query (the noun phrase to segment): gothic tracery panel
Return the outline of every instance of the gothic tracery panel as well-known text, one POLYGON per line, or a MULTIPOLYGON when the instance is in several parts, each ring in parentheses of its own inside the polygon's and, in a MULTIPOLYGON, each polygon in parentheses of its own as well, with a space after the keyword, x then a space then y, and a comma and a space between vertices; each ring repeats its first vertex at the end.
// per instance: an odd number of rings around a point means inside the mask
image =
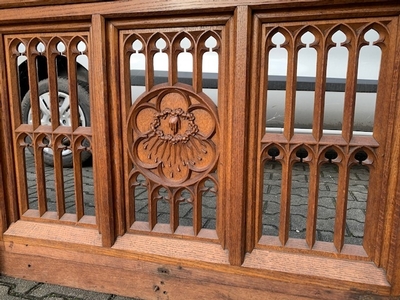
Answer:
POLYGON ((125 163, 127 167, 126 179, 130 186, 136 187, 136 179, 139 173, 146 178, 147 199, 146 216, 139 219, 134 217, 142 203, 131 188, 126 197, 127 204, 130 208, 127 218, 131 229, 141 229, 167 231, 165 224, 173 234, 179 228, 179 232, 196 236, 208 223, 207 228, 215 229, 215 208, 213 213, 204 208, 210 196, 204 194, 204 182, 214 182, 213 191, 217 191, 217 168, 220 151, 220 134, 217 104, 218 84, 218 59, 221 40, 219 28, 209 28, 193 31, 177 31, 165 29, 149 33, 145 31, 128 30, 120 32, 120 40, 123 44, 124 53, 123 68, 125 70, 123 86, 125 98, 122 109, 125 116, 124 130, 126 150, 125 163), (203 69, 205 59, 216 62, 211 69, 203 69), (165 223, 165 216, 170 219, 165 223), (159 191, 164 191, 162 197, 159 191))

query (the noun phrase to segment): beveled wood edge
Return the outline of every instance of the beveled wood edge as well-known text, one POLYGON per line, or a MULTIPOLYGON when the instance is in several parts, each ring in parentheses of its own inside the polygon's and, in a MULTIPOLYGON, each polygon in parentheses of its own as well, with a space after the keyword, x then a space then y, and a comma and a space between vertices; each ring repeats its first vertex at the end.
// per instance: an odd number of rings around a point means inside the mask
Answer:
MULTIPOLYGON (((192 13, 194 5, 196 8, 196 13, 209 13, 233 11, 237 8, 237 2, 230 0, 221 0, 217 2, 213 0, 197 1, 175 1, 157 0, 153 1, 139 0, 129 0, 125 1, 105 1, 89 3, 78 3, 58 5, 37 6, 31 7, 7 8, 0 10, 0 24, 23 23, 35 22, 40 20, 40 23, 57 20, 67 21, 90 19, 93 14, 100 14, 108 18, 127 16, 143 16, 143 14, 154 15, 169 15, 178 13, 181 15, 192 13)), ((347 5, 346 9, 341 8, 328 13, 333 17, 342 17, 367 16, 372 12, 376 15, 378 9, 380 15, 396 15, 400 11, 399 3, 392 0, 383 0, 379 1, 379 7, 376 0, 365 0, 361 3, 353 0, 338 0, 333 3, 329 0, 271 0, 267 1, 259 0, 245 0, 241 2, 241 6, 248 6, 254 10, 277 9, 283 9, 287 13, 289 12, 285 9, 294 7, 308 9, 311 7, 321 7, 325 13, 321 13, 321 9, 315 9, 312 14, 313 18, 318 17, 322 19, 327 11, 324 7, 334 8, 342 5, 347 5), (394 6, 395 4, 399 9, 395 11, 394 6), (368 3, 371 8, 365 5, 368 3)))
MULTIPOLYGON (((0 245, 0 253, 2 257, 1 274, 37 281, 43 281, 43 273, 52 272, 52 276, 46 277, 44 282, 100 292, 147 299, 163 299, 167 297, 171 299, 219 299, 223 298, 232 299, 291 299, 295 300, 310 299, 358 299, 361 295, 366 295, 366 292, 351 288, 331 288, 316 284, 312 281, 299 283, 293 282, 289 283, 279 280, 280 274, 274 274, 275 278, 270 279, 259 276, 245 276, 241 274, 229 273, 214 266, 204 266, 200 267, 176 260, 164 261, 157 260, 147 261, 137 257, 130 259, 96 253, 86 253, 61 249, 51 249, 51 255, 48 254, 50 248, 21 244, 9 244, 6 252, 4 245, 0 245)), ((373 299, 390 299, 375 294, 373 299)), ((373 293, 367 292, 368 296, 373 293)))
MULTIPOLYGON (((44 259, 61 259, 57 254, 67 250, 70 259, 78 262, 89 263, 86 256, 95 255, 105 256, 100 260, 94 260, 93 264, 107 264, 106 261, 112 257, 132 261, 155 262, 161 264, 170 264, 230 274, 234 274, 300 284, 310 283, 336 289, 358 289, 375 294, 390 295, 390 286, 386 279, 384 270, 378 268, 371 262, 346 260, 293 253, 256 249, 251 253, 247 253, 242 266, 230 266, 227 252, 219 244, 173 238, 127 234, 118 238, 111 248, 102 247, 101 236, 97 230, 57 224, 49 224, 24 221, 17 221, 4 233, 2 246, 0 251, 16 253, 25 255, 40 256, 44 259)), ((123 268, 127 268, 125 262, 123 268)))
MULTIPOLYGON (((0 4, 0 9, 7 8, 17 8, 28 7, 37 6, 52 5, 73 4, 83 3, 96 2, 104 2, 104 0, 26 0, 22 1, 8 0, 3 0, 0 4)), ((112 0, 107 0, 110 1, 114 1, 112 0)))

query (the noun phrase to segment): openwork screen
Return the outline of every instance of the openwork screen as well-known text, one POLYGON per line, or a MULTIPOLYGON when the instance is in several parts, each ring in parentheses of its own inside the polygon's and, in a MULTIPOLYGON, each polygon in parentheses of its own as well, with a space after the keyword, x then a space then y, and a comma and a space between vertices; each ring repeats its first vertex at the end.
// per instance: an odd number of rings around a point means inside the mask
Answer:
POLYGON ((122 109, 125 150, 125 181, 128 187, 126 196, 127 218, 128 228, 135 230, 182 234, 196 236, 204 234, 209 237, 216 238, 215 230, 217 226, 218 186, 217 166, 220 150, 220 136, 218 110, 218 77, 221 42, 220 28, 204 28, 191 31, 159 30, 146 31, 128 30, 120 32, 120 43, 123 50, 122 68, 124 72, 123 90, 125 97, 122 109))
POLYGON ((385 106, 385 62, 389 43, 390 21, 366 22, 315 22, 308 25, 291 23, 267 24, 262 27, 261 46, 261 73, 262 86, 261 101, 266 101, 266 112, 263 116, 263 123, 260 157, 260 170, 263 180, 260 190, 258 238, 260 245, 291 248, 314 249, 337 253, 343 252, 364 255, 361 249, 347 246, 369 244, 365 237, 373 239, 378 211, 380 173, 376 171, 383 167, 379 158, 385 143, 385 119, 389 112, 385 106), (375 188, 371 188, 372 181, 375 188))
POLYGON ((95 211, 91 162, 91 138, 90 105, 88 81, 88 32, 77 32, 73 34, 46 34, 14 35, 5 37, 8 69, 14 140, 19 212, 23 219, 46 219, 72 223, 95 224, 95 211))

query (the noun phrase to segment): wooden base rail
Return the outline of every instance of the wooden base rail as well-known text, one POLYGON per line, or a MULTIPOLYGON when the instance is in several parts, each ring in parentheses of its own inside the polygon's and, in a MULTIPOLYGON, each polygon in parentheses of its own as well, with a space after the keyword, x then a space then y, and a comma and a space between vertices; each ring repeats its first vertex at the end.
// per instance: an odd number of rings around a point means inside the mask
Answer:
POLYGON ((388 295, 390 287, 385 278, 384 272, 369 262, 361 261, 349 263, 345 260, 319 258, 305 255, 256 250, 248 254, 242 267, 229 266, 227 252, 216 244, 206 244, 193 241, 155 237, 136 236, 128 234, 117 239, 116 243, 109 249, 101 248, 101 237, 92 229, 68 227, 59 225, 19 221, 10 227, 5 234, 1 249, 2 272, 10 276, 108 293, 147 299, 235 299, 300 299, 304 298, 333 299, 348 299, 361 295, 388 295))

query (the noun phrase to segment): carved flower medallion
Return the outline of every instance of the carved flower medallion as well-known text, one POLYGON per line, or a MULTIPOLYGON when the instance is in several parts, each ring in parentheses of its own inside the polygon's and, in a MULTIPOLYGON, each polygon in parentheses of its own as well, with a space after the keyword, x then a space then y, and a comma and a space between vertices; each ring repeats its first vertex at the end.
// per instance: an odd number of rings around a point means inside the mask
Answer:
POLYGON ((190 86, 179 84, 171 87, 160 86, 145 94, 137 100, 131 109, 128 119, 128 131, 129 153, 133 163, 145 174, 154 181, 161 184, 167 184, 172 186, 182 184, 192 184, 213 170, 215 167, 218 156, 218 122, 215 104, 204 93, 196 94, 190 86))

